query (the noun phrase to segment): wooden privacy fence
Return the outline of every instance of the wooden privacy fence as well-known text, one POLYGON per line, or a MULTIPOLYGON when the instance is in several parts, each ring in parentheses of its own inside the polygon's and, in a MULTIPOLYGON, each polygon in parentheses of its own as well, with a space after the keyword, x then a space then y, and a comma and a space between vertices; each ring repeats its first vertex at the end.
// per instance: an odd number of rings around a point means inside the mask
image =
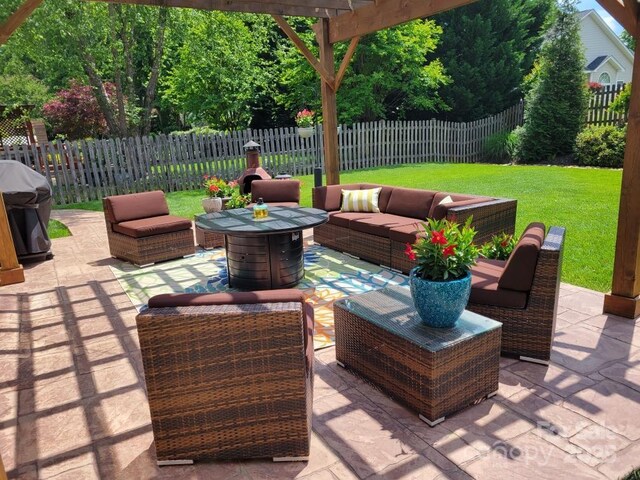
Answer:
POLYGON ((609 107, 615 98, 624 88, 624 84, 614 85, 604 86, 593 92, 590 98, 589 106, 587 114, 587 124, 600 125, 621 125, 627 123, 627 115, 610 112, 609 107))
MULTIPOLYGON (((243 145, 252 139, 262 146, 262 166, 273 174, 310 175, 316 165, 324 167, 321 125, 310 139, 302 139, 295 128, 286 128, 236 131, 224 134, 199 134, 165 135, 116 139, 48 142, 35 145, 12 146, 0 151, 0 159, 20 161, 46 176, 54 191, 54 200, 58 205, 99 199, 105 196, 160 189, 165 191, 188 190, 201 188, 203 174, 215 174, 227 179, 237 178, 246 167, 243 145)), ((447 162, 468 163, 480 160, 483 155, 483 146, 488 136, 501 131, 512 129, 523 122, 523 107, 519 104, 495 116, 468 123, 458 123, 435 120, 423 121, 383 121, 357 124, 339 127, 341 170, 345 171, 400 164, 427 162, 447 162)))

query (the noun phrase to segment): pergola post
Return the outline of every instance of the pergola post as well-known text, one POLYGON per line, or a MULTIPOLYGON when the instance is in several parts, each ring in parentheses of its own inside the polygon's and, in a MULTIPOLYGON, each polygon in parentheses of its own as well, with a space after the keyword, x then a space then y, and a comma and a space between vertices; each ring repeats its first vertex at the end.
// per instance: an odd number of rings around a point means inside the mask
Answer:
MULTIPOLYGON (((604 307, 604 312, 630 318, 634 318, 640 316, 640 56, 636 51, 634 58, 630 104, 629 108, 625 154, 624 158, 614 266, 611 292, 605 296, 604 307)), ((637 30, 635 35, 636 41, 640 41, 640 36, 637 30)))
MULTIPOLYGON (((335 82, 329 83, 325 78, 321 78, 321 87, 324 137, 325 168, 327 185, 340 184, 339 173, 340 168, 337 129, 337 117, 336 94, 335 82)), ((334 49, 329 40, 329 19, 321 19, 319 23, 319 30, 317 36, 320 53, 320 64, 335 77, 334 49)))
POLYGON ((0 286, 23 282, 25 279, 22 265, 18 264, 14 245, 3 198, 1 191, 0 194, 0 286))

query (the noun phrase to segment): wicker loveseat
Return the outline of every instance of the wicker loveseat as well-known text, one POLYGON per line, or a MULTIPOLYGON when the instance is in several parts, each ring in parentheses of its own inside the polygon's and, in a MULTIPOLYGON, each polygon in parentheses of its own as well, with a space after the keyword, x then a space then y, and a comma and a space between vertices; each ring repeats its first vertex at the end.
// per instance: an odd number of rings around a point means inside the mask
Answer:
POLYGON ((136 317, 157 456, 160 465, 199 459, 238 459, 267 457, 276 460, 307 460, 311 429, 313 365, 313 308, 305 302, 301 291, 292 289, 210 294, 165 294, 150 298, 148 309, 136 317))
POLYGON ((195 254, 194 238, 191 221, 183 218, 170 215, 165 197, 162 191, 147 192, 107 197, 103 199, 103 203, 110 254, 114 257, 123 259, 140 266, 148 265, 157 262, 195 254))
POLYGON ((494 319, 503 323, 501 349, 503 353, 518 356, 522 359, 545 364, 549 362, 554 333, 561 272, 565 229, 560 227, 551 227, 545 237, 545 226, 540 223, 532 223, 526 229, 508 261, 479 259, 477 265, 472 268, 472 285, 471 294, 467 309, 494 319))
POLYGON ((407 273, 414 265, 404 253, 407 243, 413 243, 420 230, 419 223, 427 218, 444 218, 462 223, 473 214, 473 227, 477 230, 476 240, 479 244, 490 239, 492 235, 502 232, 514 233, 517 204, 516 200, 416 189, 362 183, 358 184, 324 186, 313 188, 313 207, 329 211, 329 222, 314 229, 314 240, 318 243, 363 259, 407 273), (381 187, 379 202, 380 213, 341 212, 342 190, 361 190, 381 187), (440 204, 447 197, 451 197, 452 203, 440 204))
POLYGON ((300 181, 293 179, 285 179, 281 180, 254 180, 251 184, 251 202, 250 207, 261 198, 270 206, 294 207, 299 207, 300 195, 300 181))

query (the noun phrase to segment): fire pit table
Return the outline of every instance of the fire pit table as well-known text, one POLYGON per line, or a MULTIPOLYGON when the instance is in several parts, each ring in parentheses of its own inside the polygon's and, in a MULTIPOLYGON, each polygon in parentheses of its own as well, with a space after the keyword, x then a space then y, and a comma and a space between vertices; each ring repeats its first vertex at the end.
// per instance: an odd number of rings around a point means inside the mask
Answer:
POLYGON ((292 287, 301 281, 304 276, 303 245, 302 230, 320 225, 328 221, 328 216, 325 210, 302 207, 269 207, 269 217, 262 219, 254 219, 252 210, 247 208, 229 210, 196 216, 196 227, 204 230, 223 234, 225 238, 225 246, 229 286, 246 290, 260 290, 292 287))

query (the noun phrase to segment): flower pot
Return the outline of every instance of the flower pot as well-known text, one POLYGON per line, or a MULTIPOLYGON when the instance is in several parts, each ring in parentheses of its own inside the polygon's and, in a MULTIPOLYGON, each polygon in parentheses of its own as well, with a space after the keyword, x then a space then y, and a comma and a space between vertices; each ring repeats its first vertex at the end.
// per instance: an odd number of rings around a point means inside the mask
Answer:
POLYGON ((426 280, 416 276, 416 268, 410 270, 410 289, 415 307, 424 324, 430 327, 441 328, 453 328, 466 306, 470 295, 471 285, 471 273, 467 272, 466 276, 455 280, 443 281, 426 280))
POLYGON ((206 213, 218 212, 222 210, 222 198, 218 197, 210 197, 202 199, 202 205, 206 213))
POLYGON ((315 131, 315 127, 298 127, 298 133, 301 138, 309 138, 313 135, 315 131))

